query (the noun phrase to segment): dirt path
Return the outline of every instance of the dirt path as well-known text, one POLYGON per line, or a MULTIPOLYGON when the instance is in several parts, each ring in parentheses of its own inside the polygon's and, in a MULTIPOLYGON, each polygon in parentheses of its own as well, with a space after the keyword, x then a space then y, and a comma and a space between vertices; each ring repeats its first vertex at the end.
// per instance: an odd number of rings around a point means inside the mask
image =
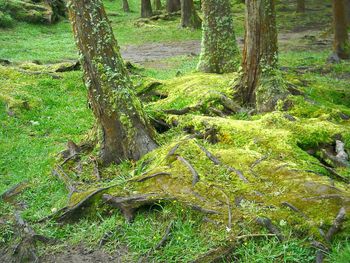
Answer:
MULTIPOLYGON (((155 61, 162 60, 178 56, 184 56, 189 55, 196 56, 200 54, 200 40, 189 40, 187 41, 156 43, 151 43, 140 45, 129 45, 121 48, 121 52, 124 59, 135 63, 144 64, 150 61, 155 61)), ((283 33, 279 34, 279 44, 280 50, 303 50, 312 48, 329 48, 331 44, 331 40, 329 38, 325 39, 320 39, 321 31, 307 30, 307 31, 283 33)), ((238 38, 237 40, 240 47, 243 48, 243 38, 238 38)))

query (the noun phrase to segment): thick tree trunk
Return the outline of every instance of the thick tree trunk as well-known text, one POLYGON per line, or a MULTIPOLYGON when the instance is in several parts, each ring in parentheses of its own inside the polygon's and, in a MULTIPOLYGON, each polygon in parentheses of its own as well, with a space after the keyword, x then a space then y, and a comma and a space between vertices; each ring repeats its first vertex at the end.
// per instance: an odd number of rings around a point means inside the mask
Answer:
POLYGON ((168 13, 171 13, 176 12, 180 10, 181 10, 181 5, 180 0, 167 0, 167 3, 166 8, 168 13))
POLYGON ((156 10, 161 10, 162 8, 161 0, 153 0, 153 9, 156 10))
POLYGON ((304 13, 305 11, 305 0, 297 0, 297 12, 300 13, 304 13))
POLYGON ((350 45, 348 33, 347 28, 346 2, 347 1, 349 0, 333 0, 333 15, 334 33, 335 31, 334 37, 333 52, 341 59, 349 59, 350 57, 350 45))
POLYGON ((130 12, 130 8, 129 5, 128 0, 123 0, 123 11, 126 12, 130 12))
POLYGON ((71 21, 74 35, 81 54, 83 67, 85 84, 88 89, 88 95, 94 114, 102 128, 102 132, 103 138, 101 142, 101 159, 105 165, 114 162, 118 163, 127 159, 137 160, 145 154, 158 146, 152 138, 153 132, 143 110, 142 105, 134 93, 131 81, 126 68, 120 54, 119 48, 113 34, 112 29, 108 20, 101 0, 72 0, 68 3, 69 15, 71 21))
POLYGON ((201 26, 202 22, 195 9, 193 0, 182 0, 181 3, 181 26, 184 27, 188 27, 198 29, 196 28, 201 28, 201 26))
POLYGON ((245 42, 244 46, 242 68, 243 70, 241 79, 237 87, 237 96, 241 101, 243 105, 257 107, 259 111, 268 111, 273 110, 277 101, 285 96, 285 90, 282 83, 277 83, 279 78, 276 74, 278 58, 277 33, 276 24, 274 0, 258 0, 254 1, 246 0, 245 42))
POLYGON ((231 0, 204 0, 202 3, 202 8, 204 17, 203 24, 202 42, 200 60, 197 68, 199 71, 211 73, 221 73, 232 72, 236 70, 239 63, 239 50, 236 41, 234 30, 232 9, 231 8, 231 0))
POLYGON ((151 3, 151 0, 141 0, 141 17, 144 18, 151 17, 153 14, 151 3))
POLYGON ((347 24, 349 28, 350 26, 350 0, 346 0, 346 10, 347 24))

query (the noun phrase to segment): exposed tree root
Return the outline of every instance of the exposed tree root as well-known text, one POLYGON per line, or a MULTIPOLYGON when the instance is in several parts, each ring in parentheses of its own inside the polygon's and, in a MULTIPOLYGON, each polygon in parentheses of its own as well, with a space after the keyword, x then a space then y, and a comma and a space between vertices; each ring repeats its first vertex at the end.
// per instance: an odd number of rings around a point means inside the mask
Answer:
POLYGON ((337 234, 340 230, 346 218, 346 211, 344 207, 342 207, 339 211, 333 223, 333 224, 328 231, 325 237, 325 239, 329 242, 331 241, 335 234, 337 234))
POLYGON ((186 160, 186 159, 181 156, 177 156, 177 159, 181 162, 189 169, 192 174, 193 177, 192 182, 192 186, 193 188, 198 181, 199 183, 200 178, 198 173, 190 163, 190 162, 186 160))
POLYGON ((23 220, 18 211, 15 211, 15 219, 17 227, 17 231, 20 239, 19 243, 16 245, 13 251, 13 255, 18 258, 19 262, 28 262, 26 261, 35 262, 39 262, 39 258, 36 251, 36 242, 39 241, 45 243, 50 243, 54 242, 54 240, 41 235, 36 234, 34 230, 30 227, 28 223, 23 220))
POLYGON ((165 246, 168 241, 169 241, 171 233, 172 227, 173 229, 174 221, 171 221, 169 225, 168 225, 162 238, 156 246, 148 251, 149 252, 145 254, 147 255, 142 256, 138 261, 138 263, 144 262, 148 262, 148 258, 156 251, 160 249, 164 246, 165 246))
POLYGON ((8 201, 20 193, 27 187, 28 183, 28 181, 23 181, 13 186, 4 192, 0 195, 0 200, 8 201))
MULTIPOLYGON (((165 202, 177 200, 177 198, 172 196, 156 193, 147 193, 149 194, 144 194, 128 196, 113 196, 105 193, 102 197, 103 200, 110 205, 119 209, 125 218, 128 222, 132 222, 138 209, 144 206, 165 202)), ((220 212, 213 210, 207 209, 195 204, 185 202, 181 202, 194 210, 207 214, 220 214, 220 212)))
POLYGON ((217 263, 222 262, 226 259, 234 252, 235 248, 239 246, 243 240, 251 238, 264 237, 274 237, 277 235, 273 234, 250 234, 246 235, 243 235, 235 237, 234 236, 234 241, 228 242, 228 244, 226 245, 215 248, 204 254, 198 257, 198 258, 191 262, 192 263, 217 263))
POLYGON ((219 165, 223 166, 230 172, 234 173, 239 176, 239 177, 243 182, 247 183, 249 182, 247 178, 244 176, 242 172, 232 167, 222 163, 220 160, 211 153, 204 147, 198 143, 197 144, 199 147, 206 155, 215 165, 219 165))
POLYGON ((277 238, 281 241, 285 240, 282 234, 279 229, 275 226, 269 218, 258 217, 257 219, 256 217, 256 222, 260 225, 264 227, 272 234, 276 235, 277 238))
POLYGON ((283 204, 281 205, 289 208, 293 211, 299 214, 306 219, 308 219, 308 217, 306 215, 293 205, 288 202, 284 202, 280 203, 283 204))
POLYGON ((57 166, 52 172, 53 175, 56 176, 64 183, 67 190, 69 194, 68 196, 70 197, 74 192, 77 192, 77 189, 74 182, 64 171, 60 165, 57 165, 57 166))
POLYGON ((153 174, 140 178, 134 178, 128 181, 143 182, 152 178, 159 176, 171 176, 171 173, 165 172, 158 172, 153 174))

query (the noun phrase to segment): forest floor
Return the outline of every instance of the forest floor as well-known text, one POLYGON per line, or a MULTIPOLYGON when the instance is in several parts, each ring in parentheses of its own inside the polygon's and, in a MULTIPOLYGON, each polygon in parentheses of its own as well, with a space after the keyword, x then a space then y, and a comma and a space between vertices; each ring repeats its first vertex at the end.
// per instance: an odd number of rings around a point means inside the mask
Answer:
MULTIPOLYGON (((313 147, 333 143, 333 136, 341 133, 348 149, 350 144, 350 85, 350 63, 329 64, 325 61, 331 52, 330 12, 329 5, 320 6, 319 1, 312 1, 305 15, 295 14, 294 0, 278 5, 280 65, 284 80, 303 95, 295 98, 295 107, 288 111, 280 110, 270 114, 251 116, 244 112, 225 117, 199 112, 182 116, 163 116, 162 110, 190 107, 207 98, 207 93, 213 90, 229 95, 232 80, 238 76, 234 73, 226 75, 200 74, 195 72, 200 48, 201 31, 179 29, 179 18, 169 21, 153 21, 145 24, 138 21, 138 1, 130 1, 133 14, 123 14, 116 2, 105 2, 124 59, 136 63, 130 70, 134 83, 144 102, 147 114, 153 119, 161 117, 169 123, 177 120, 181 125, 156 135, 161 147, 138 163, 129 162, 101 171, 102 182, 95 182, 95 172, 81 173, 79 177, 73 176, 84 188, 86 181, 95 187, 116 185, 142 192, 161 183, 168 188, 168 179, 160 177, 140 189, 128 182, 133 178, 141 178, 145 172, 154 169, 170 169, 175 178, 185 182, 182 188, 187 189, 186 183, 191 175, 175 162, 171 169, 160 161, 170 149, 180 143, 178 153, 192 163, 199 172, 202 182, 198 183, 196 192, 214 202, 211 208, 224 213, 224 217, 207 217, 180 204, 183 196, 172 189, 167 189, 178 198, 178 202, 161 203, 140 211, 132 224, 127 223, 117 210, 99 209, 78 221, 60 224, 53 220, 37 222, 70 203, 64 183, 52 176, 52 169, 61 161, 56 155, 66 148, 67 141, 72 140, 77 143, 83 141, 93 126, 94 120, 86 102, 86 90, 81 80, 81 71, 55 72, 63 61, 73 66, 77 58, 69 23, 64 21, 52 26, 34 25, 19 23, 13 28, 0 30, 0 58, 11 61, 10 65, 0 66, 0 194, 24 181, 23 188, 11 203, 0 201, 0 262, 18 261, 13 252, 22 239, 14 214, 19 210, 24 220, 39 234, 54 240, 52 244, 37 242, 36 250, 41 262, 136 262, 147 254, 146 260, 154 262, 188 262, 211 250, 226 244, 231 237, 237 234, 266 233, 252 224, 255 215, 270 215, 285 237, 284 242, 268 237, 246 239, 230 255, 226 262, 314 262, 316 249, 309 244, 311 240, 318 237, 317 227, 325 229, 330 226, 341 204, 349 208, 349 192, 345 184, 331 177, 327 170, 314 164, 318 159, 306 153, 313 147), (242 170, 251 182, 250 186, 245 186, 221 167, 211 165, 196 143, 202 144, 224 162, 242 170), (200 132, 206 131, 208 122, 219 126, 219 143, 212 144, 202 139, 187 140, 186 125, 190 124, 200 132), (287 199, 312 219, 307 220, 285 209, 271 209, 287 199), (226 202, 220 191, 213 189, 218 185, 224 188, 232 205, 232 230, 227 230, 226 202), (301 206, 304 201, 291 195, 292 190, 304 198, 333 193, 334 199, 307 203, 301 206), (151 250, 160 242, 171 221, 171 239, 158 251, 151 250), (272 199, 244 193, 252 188, 257 193, 272 194, 272 199), (150 86, 154 95, 142 97, 150 86), (248 197, 245 202, 235 200, 241 195, 248 197), (256 172, 263 178, 262 182, 255 178, 256 172), (299 180, 310 180, 302 187, 299 180), (312 170, 316 174, 307 174, 304 170, 312 170), (258 159, 255 172, 251 170, 258 159), (207 189, 203 182, 214 187, 207 189), (185 176, 177 175, 180 170, 185 176)), ((328 246, 332 249, 326 253, 328 262, 348 263, 350 258, 349 225, 348 221, 344 230, 328 246)), ((234 5, 236 29, 239 46, 243 45, 243 5, 234 5)), ((339 168, 337 172, 346 178, 350 178, 350 169, 339 168)), ((82 162, 92 164, 88 156, 82 162)))

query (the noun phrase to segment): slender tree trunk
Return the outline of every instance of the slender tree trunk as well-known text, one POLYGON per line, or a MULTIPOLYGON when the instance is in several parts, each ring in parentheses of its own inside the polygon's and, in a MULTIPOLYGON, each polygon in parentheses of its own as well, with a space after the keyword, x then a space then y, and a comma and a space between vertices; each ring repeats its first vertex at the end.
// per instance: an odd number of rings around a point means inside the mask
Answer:
POLYGON ((123 0, 123 11, 126 12, 130 12, 130 10, 128 0, 123 0))
POLYGON ((177 12, 177 11, 181 10, 181 5, 180 0, 167 0, 167 4, 166 8, 168 13, 170 13, 177 12))
POLYGON ((153 14, 151 3, 151 1, 149 0, 141 0, 141 17, 144 18, 151 17, 153 14))
POLYGON ((300 13, 304 13, 305 11, 305 0, 297 0, 297 12, 300 13))
POLYGON ((333 52, 341 59, 349 59, 350 57, 350 45, 348 33, 347 28, 346 2, 348 0, 333 0, 333 15, 334 33, 335 31, 334 37, 333 52))
POLYGON ((181 3, 181 26, 184 27, 188 27, 198 29, 196 28, 201 28, 201 26, 202 22, 195 9, 193 0, 182 0, 181 3))
POLYGON ((156 10, 161 10, 162 9, 162 5, 160 0, 153 0, 153 9, 156 10))
POLYGON ((285 96, 285 90, 282 83, 277 83, 279 78, 277 78, 276 74, 278 59, 277 32, 276 25, 274 0, 246 0, 245 41, 243 53, 242 74, 239 84, 236 87, 237 91, 236 95, 241 101, 243 105, 252 106, 257 107, 259 111, 269 111, 273 110, 278 100, 285 96))
POLYGON ((221 73, 232 72, 236 70, 239 63, 239 50, 236 41, 233 22, 233 15, 231 7, 231 0, 202 0, 202 8, 204 17, 203 22, 202 42, 200 60, 197 68, 199 71, 211 73, 221 73))
POLYGON ((101 0, 71 0, 68 4, 69 15, 77 45, 81 54, 83 67, 85 84, 88 89, 88 95, 94 114, 102 128, 101 155, 101 159, 105 165, 114 162, 118 163, 127 159, 137 160, 145 154, 158 146, 152 138, 153 132, 146 117, 141 103, 134 93, 132 83, 129 77, 127 70, 121 57, 118 45, 107 17, 101 0))

